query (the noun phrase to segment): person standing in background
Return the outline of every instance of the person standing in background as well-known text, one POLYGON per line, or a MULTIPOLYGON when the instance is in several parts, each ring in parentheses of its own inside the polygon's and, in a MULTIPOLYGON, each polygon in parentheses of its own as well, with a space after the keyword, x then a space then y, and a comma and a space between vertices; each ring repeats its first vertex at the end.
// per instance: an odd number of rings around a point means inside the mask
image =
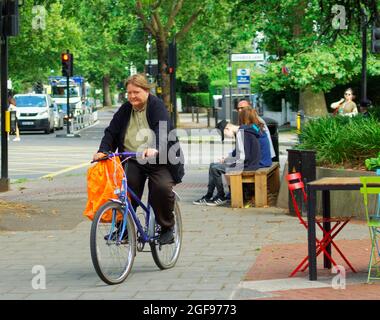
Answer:
POLYGON ((16 102, 14 98, 13 99, 13 94, 10 92, 9 91, 8 98, 8 102, 9 106, 8 110, 11 111, 15 111, 16 113, 16 129, 15 134, 16 132, 16 137, 12 140, 17 142, 21 140, 20 137, 19 129, 18 124, 19 113, 21 113, 17 110, 16 103, 16 102))
POLYGON ((353 91, 351 88, 347 88, 344 94, 344 98, 343 98, 337 102, 332 103, 330 107, 336 110, 334 110, 334 114, 337 114, 351 117, 357 115, 358 113, 357 105, 356 104, 353 100, 355 99, 355 96, 353 91))

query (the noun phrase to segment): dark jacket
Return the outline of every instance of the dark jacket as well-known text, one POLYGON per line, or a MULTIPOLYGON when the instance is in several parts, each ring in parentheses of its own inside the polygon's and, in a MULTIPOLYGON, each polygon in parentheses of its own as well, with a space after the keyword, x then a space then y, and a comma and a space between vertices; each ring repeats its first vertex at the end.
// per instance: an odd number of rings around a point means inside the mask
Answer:
MULTIPOLYGON (((159 152, 159 164, 168 164, 168 168, 172 176, 175 183, 180 183, 184 175, 184 158, 183 153, 180 147, 178 139, 176 135, 170 134, 168 140, 168 135, 172 128, 168 112, 162 100, 150 94, 148 98, 146 114, 150 129, 154 131, 156 138, 156 148, 159 152), (166 129, 166 134, 159 134, 160 122, 162 127, 166 129), (175 160, 168 161, 173 158, 175 160)), ((102 138, 98 152, 114 152, 117 150, 120 152, 126 151, 124 147, 124 139, 131 115, 132 110, 132 106, 129 102, 125 102, 114 115, 108 127, 105 129, 103 138, 102 138)))
POLYGON ((233 163, 227 160, 226 163, 230 168, 226 171, 235 170, 244 170, 248 171, 252 170, 256 170, 260 168, 260 160, 261 156, 260 145, 258 139, 258 133, 250 126, 246 126, 244 125, 239 127, 239 130, 236 135, 236 148, 231 155, 235 158, 233 163))

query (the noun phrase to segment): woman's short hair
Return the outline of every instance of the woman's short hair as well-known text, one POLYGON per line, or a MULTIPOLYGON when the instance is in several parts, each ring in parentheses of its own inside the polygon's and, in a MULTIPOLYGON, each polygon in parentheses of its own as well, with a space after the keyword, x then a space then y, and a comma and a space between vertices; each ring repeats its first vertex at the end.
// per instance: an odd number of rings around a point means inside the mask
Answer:
POLYGON ((126 82, 125 87, 126 87, 130 84, 141 88, 145 90, 150 90, 151 88, 149 83, 145 75, 140 73, 139 73, 129 77, 126 82))
POLYGON ((244 109, 240 112, 239 113, 239 125, 251 125, 256 124, 262 131, 263 127, 263 123, 260 122, 257 112, 255 109, 244 109))

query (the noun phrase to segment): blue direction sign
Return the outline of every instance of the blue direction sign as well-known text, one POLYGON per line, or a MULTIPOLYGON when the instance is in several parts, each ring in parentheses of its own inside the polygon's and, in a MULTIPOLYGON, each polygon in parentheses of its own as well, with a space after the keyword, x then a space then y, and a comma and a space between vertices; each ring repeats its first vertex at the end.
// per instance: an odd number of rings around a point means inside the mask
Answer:
POLYGON ((250 88, 250 69, 238 69, 237 72, 237 84, 239 88, 250 88))

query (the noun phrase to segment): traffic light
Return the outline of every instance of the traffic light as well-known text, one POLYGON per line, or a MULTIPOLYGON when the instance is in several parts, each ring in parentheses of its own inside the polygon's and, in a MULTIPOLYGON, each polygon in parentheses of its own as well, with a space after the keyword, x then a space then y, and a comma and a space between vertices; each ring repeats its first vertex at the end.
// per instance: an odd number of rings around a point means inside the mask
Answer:
POLYGON ((177 64, 176 45, 177 44, 173 41, 174 42, 169 43, 168 54, 168 73, 170 74, 174 74, 177 64))
POLYGON ((73 75, 73 55, 67 52, 68 53, 63 53, 61 54, 62 70, 62 75, 68 77, 72 77, 73 75))
POLYGON ((377 54, 380 53, 380 26, 376 26, 376 24, 373 24, 372 31, 372 40, 371 51, 373 54, 377 54))
POLYGON ((0 6, 2 10, 1 15, 1 32, 3 36, 17 36, 19 33, 19 9, 18 11, 19 4, 19 0, 8 0, 6 1, 0 1, 0 6))

